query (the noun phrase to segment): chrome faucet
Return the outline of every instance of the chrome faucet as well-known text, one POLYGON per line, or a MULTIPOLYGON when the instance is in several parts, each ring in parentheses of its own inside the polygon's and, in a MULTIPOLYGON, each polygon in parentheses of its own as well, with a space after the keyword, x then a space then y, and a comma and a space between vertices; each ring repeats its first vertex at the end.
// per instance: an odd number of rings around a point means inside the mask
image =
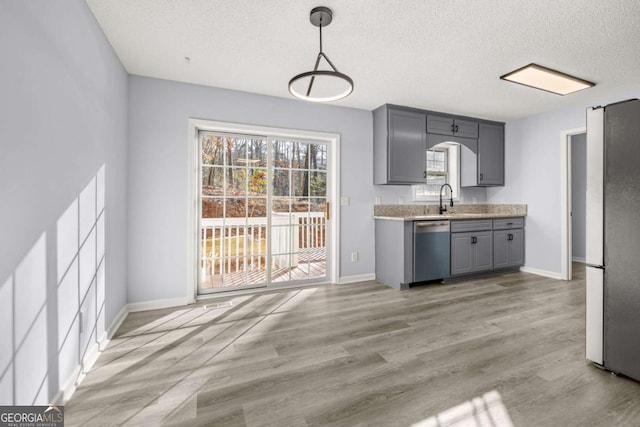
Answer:
POLYGON ((440 190, 439 199, 439 214, 443 215, 442 214, 447 211, 447 207, 443 206, 442 199, 442 193, 443 189, 445 186, 449 188, 450 192, 450 207, 454 207, 453 196, 453 191, 451 186, 447 183, 446 183, 441 186, 440 190))

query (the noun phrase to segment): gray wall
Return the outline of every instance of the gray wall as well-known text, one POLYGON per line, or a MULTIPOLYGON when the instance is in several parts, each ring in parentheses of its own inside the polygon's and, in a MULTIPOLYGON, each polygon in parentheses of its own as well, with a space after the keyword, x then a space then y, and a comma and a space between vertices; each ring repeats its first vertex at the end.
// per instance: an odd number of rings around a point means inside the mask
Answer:
POLYGON ((586 254, 586 154, 586 134, 580 134, 571 136, 571 177, 572 187, 571 191, 572 199, 572 255, 574 260, 584 262, 586 254))
POLYGON ((129 261, 128 266, 129 302, 186 297, 185 279, 187 270, 185 253, 187 242, 185 235, 187 227, 187 133, 189 118, 337 133, 341 134, 341 195, 350 197, 350 206, 341 207, 340 277, 374 273, 374 226, 372 216, 373 193, 372 174, 372 113, 368 111, 339 107, 326 104, 321 105, 293 100, 135 76, 129 76, 129 190, 128 213, 129 261), (359 263, 350 263, 350 251, 357 251, 361 254, 359 263))
POLYGON ((3 341, 0 356, 0 405, 48 403, 78 366, 79 361, 126 302, 125 188, 126 168, 127 79, 125 72, 84 1, 72 0, 61 2, 39 1, 0 1, 0 51, 3 57, 0 69, 0 227, 0 332, 3 341), (80 334, 78 312, 84 310, 84 332, 80 334), (104 248, 106 235, 106 262, 100 248, 104 248))
POLYGON ((561 132, 586 126, 586 108, 595 105, 602 105, 640 96, 640 86, 623 92, 608 95, 604 97, 595 97, 590 101, 573 107, 546 113, 507 123, 505 129, 505 187, 487 188, 487 202, 492 203, 524 203, 528 205, 528 216, 526 222, 526 267, 560 275, 561 261, 560 170, 560 140, 561 132))

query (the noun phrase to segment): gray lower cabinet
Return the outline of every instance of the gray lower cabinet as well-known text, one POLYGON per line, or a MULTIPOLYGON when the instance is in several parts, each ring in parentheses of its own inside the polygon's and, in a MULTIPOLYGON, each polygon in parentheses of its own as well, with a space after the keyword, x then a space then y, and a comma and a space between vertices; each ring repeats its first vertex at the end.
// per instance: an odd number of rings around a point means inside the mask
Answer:
POLYGON ((451 233, 451 276, 456 275, 469 274, 493 269, 493 235, 492 231, 473 231, 471 232, 463 232, 451 233))
POLYGON ((395 184, 404 185, 425 183, 426 165, 426 113, 414 109, 385 105, 373 111, 374 129, 374 184, 395 184))
MULTIPOLYGON (((449 239, 450 261, 450 276, 462 278, 479 273, 485 273, 494 270, 514 269, 524 264, 525 251, 524 216, 523 217, 450 220, 450 234, 445 233, 437 238, 449 239)), ((422 277, 415 263, 428 261, 446 263, 446 257, 425 259, 418 253, 422 247, 416 239, 416 232, 413 221, 389 220, 380 218, 375 220, 375 264, 376 280, 389 286, 399 289, 407 289, 411 283, 433 278, 422 277)), ((446 277, 448 273, 444 272, 440 274, 446 277)), ((441 240, 433 240, 429 243, 437 242, 441 240)))
POLYGON ((376 280, 388 286, 398 289, 408 289, 411 282, 413 282, 413 264, 414 260, 413 243, 413 222, 409 221, 403 221, 375 219, 375 268, 376 280))
POLYGON ((524 231, 521 229, 517 230, 506 230, 494 231, 494 269, 519 266, 524 265, 524 231))
POLYGON ((451 221, 451 275, 471 274, 493 269, 493 223, 491 219, 482 219, 480 220, 451 221))
POLYGON ((495 269, 503 268, 516 267, 524 265, 524 255, 525 251, 524 238, 524 218, 508 218, 504 219, 494 220, 493 225, 494 254, 493 255, 495 269))

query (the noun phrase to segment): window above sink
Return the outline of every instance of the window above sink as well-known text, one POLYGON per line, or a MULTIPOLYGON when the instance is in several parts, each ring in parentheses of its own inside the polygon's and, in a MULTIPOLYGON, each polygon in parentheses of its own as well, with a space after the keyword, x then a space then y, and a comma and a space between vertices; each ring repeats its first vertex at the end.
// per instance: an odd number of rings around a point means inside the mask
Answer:
MULTIPOLYGON (((440 187, 447 182, 453 189, 453 199, 458 201, 460 193, 460 145, 455 143, 447 142, 435 145, 426 151, 426 175, 425 184, 416 185, 412 186, 412 195, 413 201, 439 201, 440 187)), ((450 199, 449 191, 447 188, 442 198, 450 199)))

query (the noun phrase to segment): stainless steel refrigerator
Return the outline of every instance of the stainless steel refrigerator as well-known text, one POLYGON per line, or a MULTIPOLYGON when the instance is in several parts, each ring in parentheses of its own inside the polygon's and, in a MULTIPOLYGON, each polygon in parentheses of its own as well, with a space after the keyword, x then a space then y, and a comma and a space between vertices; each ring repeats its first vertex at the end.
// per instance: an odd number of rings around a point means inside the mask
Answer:
POLYGON ((640 380, 640 100, 636 99, 587 109, 587 185, 586 308, 586 358, 608 370, 640 380))

